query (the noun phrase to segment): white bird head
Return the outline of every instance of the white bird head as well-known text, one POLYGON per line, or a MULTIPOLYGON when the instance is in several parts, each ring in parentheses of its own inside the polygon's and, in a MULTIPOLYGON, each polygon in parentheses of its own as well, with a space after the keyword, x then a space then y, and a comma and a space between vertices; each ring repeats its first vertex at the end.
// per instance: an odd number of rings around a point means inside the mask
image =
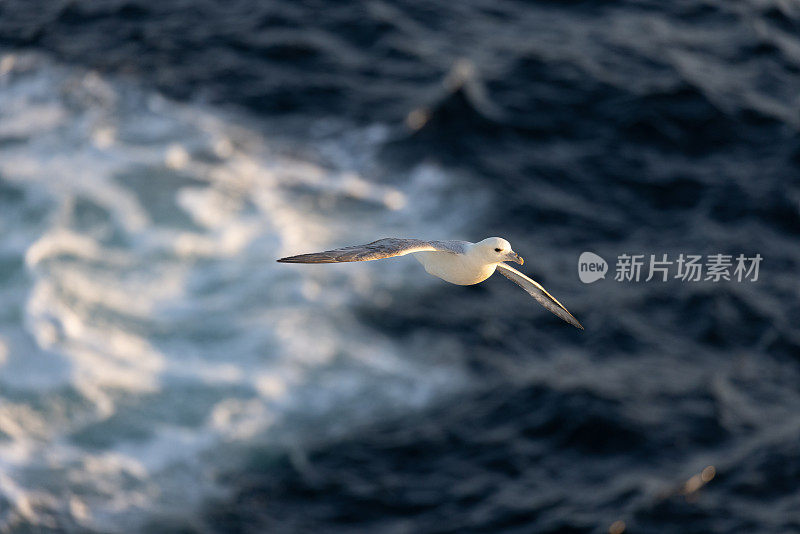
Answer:
POLYGON ((524 262, 523 258, 513 251, 510 244, 507 240, 497 237, 489 237, 475 244, 475 249, 482 258, 492 263, 498 263, 508 261, 512 261, 522 265, 524 262))

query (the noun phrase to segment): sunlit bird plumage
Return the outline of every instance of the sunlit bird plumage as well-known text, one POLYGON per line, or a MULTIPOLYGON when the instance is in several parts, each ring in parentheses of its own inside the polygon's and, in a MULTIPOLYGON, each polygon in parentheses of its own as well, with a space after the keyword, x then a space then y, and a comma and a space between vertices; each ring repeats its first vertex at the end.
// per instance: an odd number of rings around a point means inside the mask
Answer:
POLYGON ((521 287, 547 309, 565 321, 582 330, 582 326, 565 307, 539 284, 524 274, 504 262, 510 261, 523 264, 523 259, 513 251, 509 242, 502 238, 491 237, 476 243, 461 241, 427 241, 415 239, 385 238, 367 244, 293 256, 277 259, 281 263, 293 263, 314 264, 370 261, 412 254, 424 267, 427 272, 448 282, 459 285, 473 285, 481 282, 498 272, 521 287))

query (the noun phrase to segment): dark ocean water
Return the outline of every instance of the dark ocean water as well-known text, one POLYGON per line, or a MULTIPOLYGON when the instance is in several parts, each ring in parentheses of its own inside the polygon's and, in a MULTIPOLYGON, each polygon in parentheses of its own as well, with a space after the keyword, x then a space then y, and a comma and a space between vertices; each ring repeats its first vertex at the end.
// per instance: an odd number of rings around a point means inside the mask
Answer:
POLYGON ((293 2, 140 0, 85 2, 15 0, 0 3, 0 296, 6 308, 0 314, 0 532, 68 531, 299 532, 658 532, 677 533, 800 532, 800 4, 790 0, 635 2, 293 2), (272 264, 281 255, 373 240, 388 235, 473 241, 503 235, 526 260, 525 267, 587 327, 581 333, 548 314, 505 279, 462 288, 422 278, 416 262, 308 268, 272 264), (761 254, 758 282, 579 282, 576 258, 590 250, 612 263, 621 254, 761 254))

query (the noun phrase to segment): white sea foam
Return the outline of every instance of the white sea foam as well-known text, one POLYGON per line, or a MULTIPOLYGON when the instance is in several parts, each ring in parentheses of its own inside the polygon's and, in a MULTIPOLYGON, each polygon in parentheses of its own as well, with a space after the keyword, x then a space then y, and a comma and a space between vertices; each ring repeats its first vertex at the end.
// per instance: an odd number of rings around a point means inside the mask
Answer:
POLYGON ((353 128, 330 122, 308 125, 315 140, 300 147, 309 158, 285 156, 292 139, 271 139, 240 117, 191 104, 178 104, 127 84, 31 55, 6 55, 0 63, 0 294, 5 309, 0 311, 0 531, 18 524, 127 531, 153 513, 171 513, 195 502, 213 488, 212 474, 231 448, 254 443, 303 447, 308 441, 347 432, 348 428, 391 411, 414 409, 465 384, 467 375, 427 354, 405 354, 397 342, 360 324, 348 307, 353 301, 384 306, 391 301, 393 289, 436 281, 409 282, 410 262, 399 261, 376 272, 366 266, 303 270, 273 263, 281 255, 394 235, 438 237, 458 235, 462 224, 481 204, 466 193, 455 203, 450 178, 434 166, 421 166, 395 185, 380 184, 369 175, 377 168, 374 156, 386 136, 385 127, 353 128), (441 213, 445 194, 450 205, 464 210, 441 213))

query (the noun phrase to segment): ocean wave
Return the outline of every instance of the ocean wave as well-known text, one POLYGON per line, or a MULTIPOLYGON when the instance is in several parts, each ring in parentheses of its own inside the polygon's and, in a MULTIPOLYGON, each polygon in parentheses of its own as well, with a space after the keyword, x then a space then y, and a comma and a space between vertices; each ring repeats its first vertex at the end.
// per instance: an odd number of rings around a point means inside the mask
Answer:
POLYGON ((400 233, 411 236, 450 237, 482 203, 466 192, 447 217, 439 217, 440 195, 451 191, 450 177, 433 165, 417 165, 408 181, 381 181, 369 174, 376 165, 373 159, 387 135, 384 127, 353 128, 344 124, 322 124, 303 151, 310 159, 288 155, 286 140, 271 140, 246 120, 191 104, 179 104, 125 82, 55 63, 37 54, 4 55, 6 68, 0 79, 0 214, 4 313, 0 325, 0 424, 2 527, 125 530, 149 514, 195 503, 214 487, 213 472, 236 461, 228 453, 244 443, 300 448, 391 412, 417 409, 469 382, 467 374, 422 353, 412 358, 394 339, 368 332, 349 308, 356 301, 390 307, 394 289, 424 293, 425 287, 404 263, 346 269, 288 269, 273 262, 283 255, 400 233))

